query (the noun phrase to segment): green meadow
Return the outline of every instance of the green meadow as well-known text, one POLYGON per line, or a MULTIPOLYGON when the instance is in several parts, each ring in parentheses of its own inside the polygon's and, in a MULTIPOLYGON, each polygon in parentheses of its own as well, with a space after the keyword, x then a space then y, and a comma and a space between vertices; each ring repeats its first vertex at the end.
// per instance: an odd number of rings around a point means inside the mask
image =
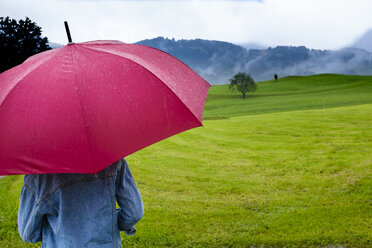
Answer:
MULTIPOLYGON (((122 236, 124 247, 372 247, 372 76, 326 75, 281 78, 278 82, 273 81, 259 82, 257 91, 242 100, 240 92, 231 92, 226 85, 212 86, 209 92, 204 113, 204 127, 193 129, 167 139, 133 154, 127 159, 144 200, 145 216, 136 226, 138 232, 133 236, 122 236)), ((20 192, 22 185, 23 176, 10 176, 0 180, 0 247, 40 247, 40 243, 35 245, 23 243, 17 234, 17 215, 20 192)))

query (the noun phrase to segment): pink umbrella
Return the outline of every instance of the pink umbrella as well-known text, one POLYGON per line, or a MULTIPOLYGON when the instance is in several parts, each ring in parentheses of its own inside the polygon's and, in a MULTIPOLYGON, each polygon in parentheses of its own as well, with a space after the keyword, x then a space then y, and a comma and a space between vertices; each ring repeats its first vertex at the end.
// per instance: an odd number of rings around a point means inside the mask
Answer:
POLYGON ((48 51, 32 56, 22 64, 0 74, 0 175, 52 173, 95 173, 123 157, 163 139, 189 129, 202 125, 202 114, 207 93, 210 85, 189 67, 170 55, 159 50, 145 46, 128 44, 117 41, 93 41, 82 43, 71 43, 66 46, 48 51))

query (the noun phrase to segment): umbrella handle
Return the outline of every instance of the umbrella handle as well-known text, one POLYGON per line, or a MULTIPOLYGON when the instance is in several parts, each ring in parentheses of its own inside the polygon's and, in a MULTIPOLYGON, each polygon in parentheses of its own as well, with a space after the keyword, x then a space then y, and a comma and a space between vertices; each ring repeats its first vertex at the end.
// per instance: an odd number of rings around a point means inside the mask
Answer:
POLYGON ((73 44, 72 39, 70 33, 69 27, 67 21, 64 22, 64 23, 68 39, 70 45, 72 42, 73 44))

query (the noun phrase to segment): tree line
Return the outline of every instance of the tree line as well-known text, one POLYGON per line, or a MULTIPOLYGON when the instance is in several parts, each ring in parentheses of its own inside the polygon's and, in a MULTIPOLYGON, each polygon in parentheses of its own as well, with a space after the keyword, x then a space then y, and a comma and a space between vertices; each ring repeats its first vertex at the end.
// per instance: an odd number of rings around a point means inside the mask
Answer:
POLYGON ((0 17, 0 55, 1 53, 0 62, 0 73, 9 69, 21 63, 29 57, 37 53, 51 49, 48 42, 48 38, 41 36, 42 32, 41 28, 36 23, 32 21, 27 17, 23 20, 21 19, 18 21, 7 16, 8 17, 0 17))

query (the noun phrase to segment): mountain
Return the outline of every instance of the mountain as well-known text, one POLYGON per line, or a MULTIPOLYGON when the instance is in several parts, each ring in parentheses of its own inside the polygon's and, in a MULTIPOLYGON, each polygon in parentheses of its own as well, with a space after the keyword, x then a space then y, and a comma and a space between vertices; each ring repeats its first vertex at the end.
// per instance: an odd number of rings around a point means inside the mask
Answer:
POLYGON ((323 73, 353 74, 356 75, 372 75, 372 54, 364 49, 352 48, 348 48, 336 51, 326 50, 319 50, 309 49, 305 47, 279 46, 274 48, 260 49, 249 49, 227 42, 215 41, 198 39, 190 40, 178 40, 159 37, 152 39, 143 40, 136 43, 153 47, 164 51, 178 58, 193 69, 203 77, 211 84, 227 84, 232 76, 238 72, 245 72, 250 73, 255 80, 259 81, 272 79, 274 74, 278 74, 281 77, 292 75, 307 75, 323 73))
POLYGON ((355 48, 363 49, 368 51, 371 52, 372 52, 372 29, 369 29, 365 34, 354 42, 350 47, 355 48))
POLYGON ((227 83, 224 81, 231 77, 232 69, 241 61, 243 61, 248 50, 243 47, 226 42, 197 39, 193 40, 182 40, 166 39, 162 37, 158 37, 158 38, 136 42, 139 44, 150 46, 164 51, 176 57, 189 66, 211 83, 216 84, 220 84, 227 83))

